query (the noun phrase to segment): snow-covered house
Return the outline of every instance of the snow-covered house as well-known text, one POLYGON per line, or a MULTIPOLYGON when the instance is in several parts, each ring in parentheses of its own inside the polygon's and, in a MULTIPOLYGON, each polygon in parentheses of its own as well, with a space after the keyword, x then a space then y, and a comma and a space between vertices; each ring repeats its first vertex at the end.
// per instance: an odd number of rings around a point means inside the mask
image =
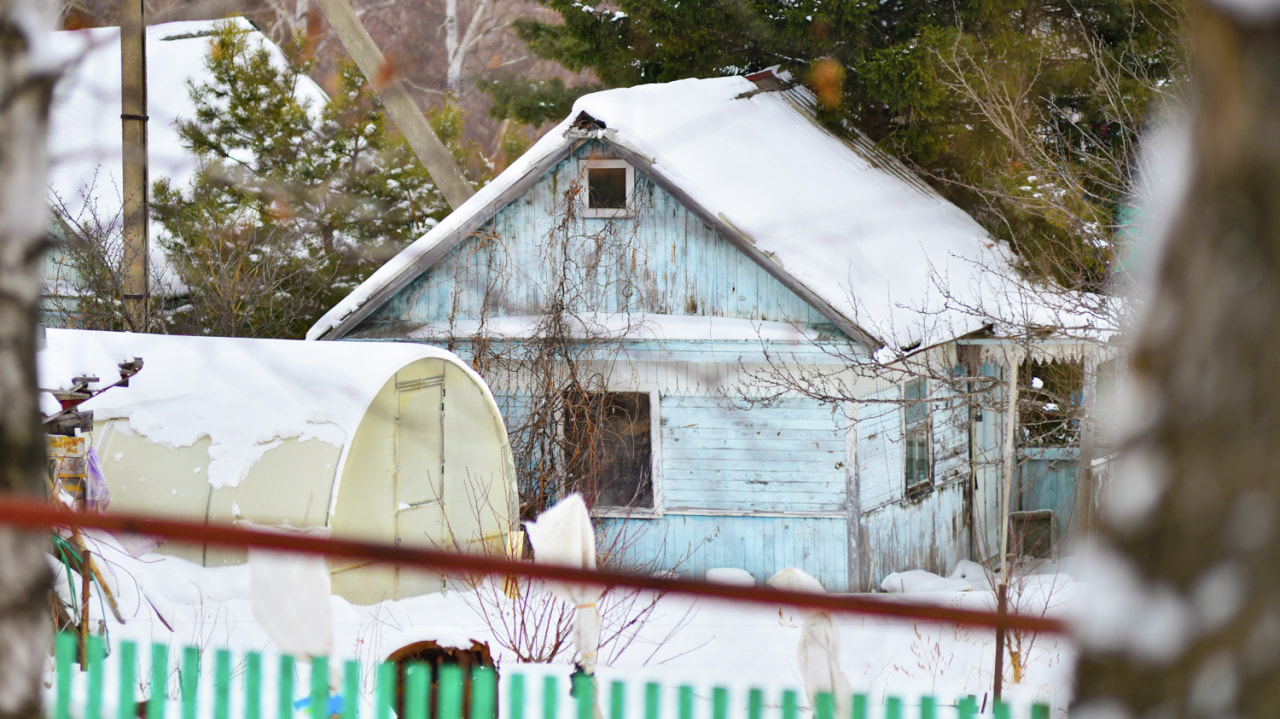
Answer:
POLYGON ((310 339, 390 338, 447 345, 473 360, 494 388, 512 431, 523 501, 544 490, 548 466, 559 489, 586 489, 612 559, 626 565, 699 574, 712 567, 742 567, 761 581, 786 566, 802 567, 833 591, 868 589, 890 571, 911 567, 948 571, 958 559, 991 555, 993 528, 973 529, 982 518, 994 524, 1000 483, 974 458, 1000 449, 1000 412, 976 412, 962 383, 947 381, 968 365, 1000 376, 1000 319, 1022 327, 1056 321, 1048 309, 1016 300, 1020 286, 1005 252, 976 222, 866 140, 842 141, 813 121, 813 96, 768 72, 757 76, 685 81, 609 91, 582 97, 568 118, 429 233, 391 260, 311 328, 310 339), (553 442, 518 441, 513 432, 532 422, 553 442), (579 405, 595 409, 594 426, 579 405))
MULTIPOLYGON (((48 326, 74 326, 79 278, 66 243, 75 241, 78 234, 98 235, 108 240, 107 253, 116 252, 123 201, 122 172, 121 70, 120 28, 114 26, 52 33, 51 51, 63 63, 52 101, 49 129, 50 164, 49 200, 69 221, 52 223, 51 232, 54 248, 45 256, 43 317, 48 326)), ((196 158, 184 149, 174 122, 195 116, 188 84, 202 82, 210 76, 204 63, 215 28, 228 23, 248 33, 248 42, 267 48, 277 63, 285 65, 284 53, 243 17, 214 21, 184 21, 146 27, 148 172, 150 182, 168 177, 175 186, 183 186, 196 170, 196 158)), ((153 296, 165 296, 184 291, 155 241, 160 227, 151 223, 151 289, 153 296)), ((303 76, 295 91, 317 105, 326 99, 323 89, 303 76)))

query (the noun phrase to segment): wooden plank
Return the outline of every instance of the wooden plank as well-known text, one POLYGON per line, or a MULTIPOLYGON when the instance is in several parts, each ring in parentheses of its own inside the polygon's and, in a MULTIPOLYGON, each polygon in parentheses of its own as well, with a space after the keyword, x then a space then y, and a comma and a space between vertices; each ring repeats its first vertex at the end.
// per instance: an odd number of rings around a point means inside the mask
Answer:
MULTIPOLYGON (((692 552, 687 562, 678 568, 684 575, 697 576, 714 566, 735 566, 751 572, 761 583, 786 566, 797 566, 813 575, 830 590, 841 591, 847 587, 847 564, 844 546, 844 520, 840 518, 712 517, 691 515, 677 515, 643 522, 647 535, 659 538, 656 543, 633 541, 628 551, 645 551, 660 557, 671 566, 687 553, 692 552)), ((626 521, 602 520, 602 526, 607 536, 626 521)))
POLYGON ((754 453, 759 460, 761 454, 777 458, 783 453, 793 452, 811 456, 830 457, 842 457, 844 453, 840 443, 822 440, 761 435, 745 437, 739 436, 704 437, 706 436, 662 437, 664 451, 674 452, 674 456, 695 456, 706 453, 737 452, 754 453))
POLYGON ((726 414, 717 409, 676 406, 682 398, 672 398, 663 409, 663 426, 675 437, 682 433, 695 434, 729 430, 745 435, 752 434, 770 433, 774 436, 797 435, 821 439, 837 439, 843 436, 844 430, 834 424, 830 418, 797 411, 793 412, 768 414, 739 411, 732 414, 726 414))
POLYGON ((754 491, 725 492, 702 488, 687 490, 669 489, 664 494, 664 506, 673 511, 682 510, 741 508, 758 512, 779 514, 799 512, 837 511, 842 507, 844 499, 843 492, 824 491, 802 492, 766 485, 757 485, 754 491))
POLYGON ((725 443, 723 447, 716 448, 713 457, 708 458, 707 444, 691 445, 664 441, 662 451, 664 460, 678 460, 682 463, 689 461, 742 462, 754 462, 758 464, 762 450, 766 450, 771 461, 808 463, 821 467, 831 467, 836 462, 844 462, 844 452, 833 449, 802 448, 792 449, 783 444, 759 445, 747 448, 740 448, 735 444, 725 443))
POLYGON ((702 439, 740 439, 751 442, 766 441, 782 441, 793 439, 804 442, 836 445, 843 441, 844 431, 832 429, 829 424, 825 427, 820 426, 821 421, 807 423, 802 420, 794 420, 795 427, 788 425, 785 419, 772 422, 752 422, 753 426, 742 426, 748 423, 744 420, 740 426, 734 426, 730 423, 704 423, 697 415, 671 416, 664 408, 663 416, 667 422, 662 424, 663 436, 676 441, 692 441, 702 439))
POLYGON ((961 483, 935 489, 929 502, 921 503, 891 503, 862 516, 862 520, 867 533, 868 573, 868 587, 876 587, 887 573, 910 568, 922 568, 945 575, 949 573, 960 559, 967 558, 969 539, 966 517, 965 490, 961 483))
POLYGON ((408 142, 452 208, 457 208, 474 193, 463 176, 456 162, 435 134, 421 111, 408 93, 408 89, 396 73, 387 71, 391 69, 377 46, 346 0, 316 0, 331 26, 386 108, 388 113, 408 142))
MULTIPOLYGON (((680 504, 671 504, 670 516, 699 515, 713 512, 720 516, 731 516, 738 514, 749 516, 756 516, 751 512, 759 506, 746 502, 736 502, 724 501, 718 506, 708 506, 710 502, 699 502, 686 505, 680 504)), ((842 504, 838 502, 829 503, 808 502, 801 504, 794 504, 793 512, 798 516, 811 516, 815 515, 819 518, 829 518, 825 516, 839 513, 842 504)))
POLYGON ((807 492, 821 487, 838 488, 842 497, 845 485, 842 472, 828 468, 820 472, 796 472, 782 465, 761 468, 757 464, 757 468, 747 468, 722 470, 663 466, 664 484, 669 492, 681 487, 701 486, 721 492, 766 491, 766 485, 776 488, 802 488, 807 492))

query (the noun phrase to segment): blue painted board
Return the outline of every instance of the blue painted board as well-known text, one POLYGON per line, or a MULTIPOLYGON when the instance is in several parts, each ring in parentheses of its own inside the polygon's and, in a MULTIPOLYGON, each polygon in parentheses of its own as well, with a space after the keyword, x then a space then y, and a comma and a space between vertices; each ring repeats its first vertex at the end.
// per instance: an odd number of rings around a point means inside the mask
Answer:
POLYGON ((732 567, 747 570, 761 584, 779 570, 789 567, 799 567, 819 580, 828 591, 846 591, 848 586, 848 560, 845 521, 841 518, 789 517, 740 517, 672 514, 656 519, 603 519, 598 522, 600 536, 597 546, 606 550, 614 566, 648 570, 661 569, 696 578, 704 576, 707 568, 732 567))

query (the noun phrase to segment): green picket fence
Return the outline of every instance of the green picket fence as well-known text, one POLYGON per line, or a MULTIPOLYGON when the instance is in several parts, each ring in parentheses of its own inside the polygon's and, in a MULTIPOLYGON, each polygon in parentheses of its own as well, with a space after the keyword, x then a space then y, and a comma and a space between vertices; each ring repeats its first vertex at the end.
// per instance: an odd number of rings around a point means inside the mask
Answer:
MULTIPOLYGON (((309 687, 294 687, 297 663, 293 656, 280 655, 275 687, 269 687, 262 655, 246 652, 234 666, 231 652, 222 648, 213 652, 211 718, 201 707, 202 688, 207 708, 209 687, 201 687, 203 654, 198 648, 186 647, 177 662, 170 662, 168 646, 156 644, 151 647, 150 678, 151 696, 140 703, 136 695, 139 686, 137 645, 122 641, 115 649, 115 718, 103 711, 112 688, 106 686, 107 650, 101 638, 89 637, 82 689, 83 714, 73 714, 73 678, 81 673, 75 635, 63 633, 57 637, 54 719, 164 719, 171 708, 170 675, 175 669, 179 678, 178 719, 232 719, 234 707, 235 719, 361 719, 394 719, 397 702, 404 707, 404 719, 498 719, 498 677, 492 669, 476 668, 467 683, 459 666, 442 666, 434 678, 428 664, 408 664, 401 688, 395 664, 377 666, 373 697, 361 697, 360 668, 355 660, 343 663, 341 693, 330 697, 330 668, 326 658, 311 659, 309 687), (241 694, 233 701, 233 684, 241 694)), ((852 696, 849 719, 942 719, 945 715, 966 719, 979 717, 978 702, 971 696, 946 706, 931 697, 922 697, 916 713, 899 698, 888 697, 880 707, 872 707, 866 694, 852 696)), ((572 702, 572 719, 629 719, 628 686, 620 681, 609 682, 607 701, 597 709, 595 681, 576 674, 565 697, 572 702)), ((513 672, 507 679, 502 719, 561 719, 559 678, 544 676, 540 707, 527 707, 526 677, 513 672)), ((797 691, 783 691, 778 706, 766 706, 764 692, 753 688, 746 693, 745 719, 801 719, 803 711, 797 691)), ((697 717, 694 688, 679 686, 676 719, 731 719, 730 692, 724 688, 712 689, 710 717, 697 717)), ((643 719, 662 719, 663 688, 655 682, 643 684, 643 719)), ((812 719, 839 719, 833 696, 819 695, 813 708, 812 719)), ((1010 707, 996 702, 990 714, 995 719, 1014 719, 1010 707)), ((1029 719, 1048 719, 1051 711, 1046 704, 1031 705, 1029 719)))

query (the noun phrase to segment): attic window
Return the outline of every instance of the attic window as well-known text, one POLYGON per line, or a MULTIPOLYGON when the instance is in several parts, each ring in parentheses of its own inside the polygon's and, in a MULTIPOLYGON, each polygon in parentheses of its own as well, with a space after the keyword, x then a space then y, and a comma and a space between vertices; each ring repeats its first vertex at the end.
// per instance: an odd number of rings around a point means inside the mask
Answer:
POLYGON ((584 172, 586 193, 584 207, 584 217, 609 218, 630 216, 630 202, 633 192, 634 170, 626 161, 613 159, 596 159, 586 161, 584 172))

